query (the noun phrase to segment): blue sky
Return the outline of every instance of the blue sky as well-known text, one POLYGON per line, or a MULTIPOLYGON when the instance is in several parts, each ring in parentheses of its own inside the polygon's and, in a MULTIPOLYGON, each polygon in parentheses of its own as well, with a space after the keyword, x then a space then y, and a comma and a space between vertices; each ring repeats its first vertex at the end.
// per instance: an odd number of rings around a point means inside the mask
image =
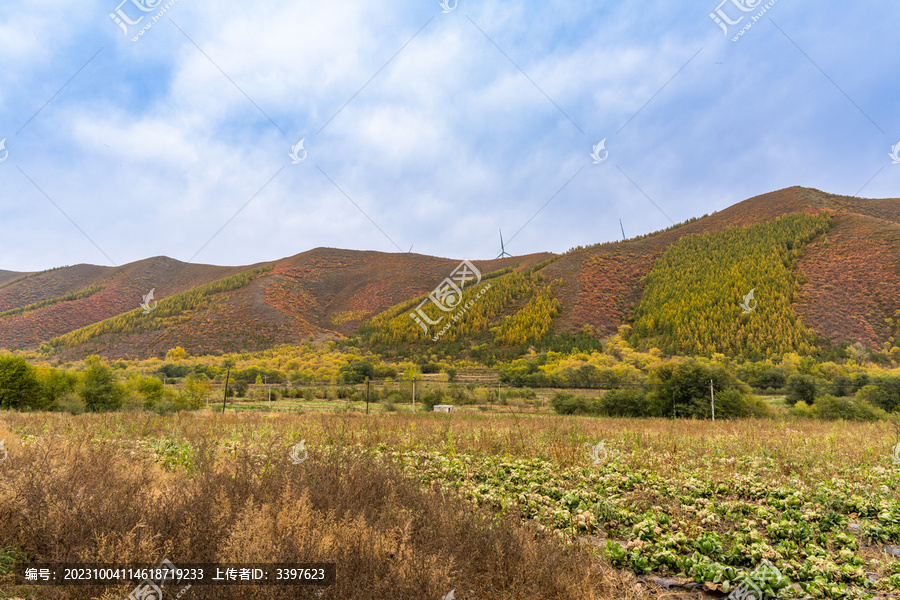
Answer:
POLYGON ((882 2, 719 0, 707 2, 448 2, 446 14, 436 0, 314 2, 307 0, 249 2, 184 0, 85 0, 79 3, 34 0, 0 5, 0 140, 0 269, 27 271, 80 263, 119 265, 157 255, 201 263, 237 265, 276 259, 321 246, 390 252, 406 251, 454 258, 491 259, 499 253, 498 228, 511 254, 556 251, 620 238, 619 218, 628 236, 647 233, 772 190, 798 185, 865 197, 897 197, 900 171, 888 155, 900 139, 900 53, 894 52, 900 5, 882 2), (717 11, 732 23, 725 33, 709 15, 717 11), (590 157, 593 146, 606 139, 598 165, 590 157), (121 29, 109 14, 140 22, 121 29), (301 138, 304 143, 296 165, 289 154, 301 138))

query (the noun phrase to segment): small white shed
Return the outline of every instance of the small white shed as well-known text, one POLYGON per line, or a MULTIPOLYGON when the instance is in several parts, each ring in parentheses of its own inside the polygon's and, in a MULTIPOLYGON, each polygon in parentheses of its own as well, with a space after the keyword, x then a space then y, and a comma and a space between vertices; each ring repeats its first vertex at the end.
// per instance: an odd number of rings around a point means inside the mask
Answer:
POLYGON ((434 412, 443 413, 451 413, 455 407, 452 405, 436 405, 432 408, 434 412))

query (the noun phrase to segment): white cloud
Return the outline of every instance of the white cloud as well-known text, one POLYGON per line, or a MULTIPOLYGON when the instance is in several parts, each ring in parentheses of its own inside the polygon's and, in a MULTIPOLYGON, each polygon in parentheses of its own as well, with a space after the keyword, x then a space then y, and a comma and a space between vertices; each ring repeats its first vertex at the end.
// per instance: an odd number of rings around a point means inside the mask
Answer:
MULTIPOLYGON (((883 19, 870 19, 867 10, 829 1, 813 15, 783 2, 774 17, 889 134, 883 137, 771 23, 759 23, 737 45, 727 41, 706 15, 714 6, 686 10, 662 2, 604 7, 585 2, 461 4, 444 16, 436 2, 383 4, 350 0, 337 5, 281 1, 255 5, 233 1, 210 4, 182 0, 136 44, 124 39, 107 15, 116 3, 94 2, 71 16, 65 3, 29 1, 0 9, 0 51, 8 60, 0 74, 0 138, 18 129, 101 45, 105 50, 19 135, 9 139, 13 158, 0 166, 0 268, 26 270, 105 259, 15 168, 20 165, 119 263, 164 254, 186 260, 233 218, 196 259, 208 263, 245 264, 294 254, 318 246, 397 251, 393 245, 319 170, 319 166, 402 248, 441 256, 494 257, 498 251, 497 228, 510 238, 583 166, 584 170, 510 243, 516 255, 620 238, 619 217, 630 237, 670 224, 617 169, 621 168, 676 221, 723 208, 721 204, 797 183, 852 194, 881 166, 900 131, 891 103, 899 82, 872 60, 892 37, 887 24, 899 9, 881 7, 883 19), (590 147, 606 136, 611 158, 602 165, 590 165, 590 147), (286 153, 303 136, 310 156, 300 165, 291 165, 286 153), (540 91, 473 25, 472 20, 526 72, 540 91), (704 50, 669 85, 664 85, 701 46, 704 50), (199 45, 201 52, 168 20, 169 16, 199 45), (616 132, 649 101, 623 131, 616 132), (580 132, 553 103, 585 131, 580 132)), ((865 192, 892 195, 900 169, 886 169, 865 192)))

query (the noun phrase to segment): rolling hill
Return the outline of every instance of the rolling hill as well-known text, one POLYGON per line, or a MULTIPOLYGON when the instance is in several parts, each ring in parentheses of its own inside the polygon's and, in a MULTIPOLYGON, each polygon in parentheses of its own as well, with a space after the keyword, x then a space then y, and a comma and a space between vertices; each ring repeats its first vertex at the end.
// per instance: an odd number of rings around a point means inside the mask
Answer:
MULTIPOLYGON (((795 187, 751 198, 718 212, 640 238, 573 249, 561 256, 549 253, 473 262, 485 277, 464 294, 466 300, 477 298, 434 342, 436 329, 426 331, 408 315, 461 261, 406 253, 385 253, 319 248, 271 262, 231 267, 190 264, 160 256, 117 267, 78 265, 36 273, 0 272, 0 348, 42 350, 65 360, 92 354, 131 358, 157 356, 178 345, 195 354, 265 349, 275 344, 356 336, 358 343, 388 354, 422 350, 454 355, 465 352, 476 357, 485 349, 522 351, 559 342, 568 333, 583 331, 601 338, 617 332, 622 324, 635 324, 632 344, 662 343, 672 351, 735 351, 751 332, 729 325, 730 347, 716 328, 724 322, 715 311, 733 311, 747 285, 756 285, 760 306, 754 335, 775 336, 789 346, 810 342, 859 343, 873 350, 891 350, 900 318, 900 201, 893 199, 858 199, 795 187), (789 239, 783 217, 820 220, 802 239, 789 239), (678 268, 678 264, 696 264, 699 256, 724 274, 706 278, 703 269, 678 268), (138 305, 149 290, 155 288, 156 308, 147 315, 138 305), (778 304, 778 322, 768 320, 767 308, 778 304), (709 301, 695 309, 689 300, 703 296, 709 301)), ((433 322, 448 316, 427 302, 423 310, 433 322)))

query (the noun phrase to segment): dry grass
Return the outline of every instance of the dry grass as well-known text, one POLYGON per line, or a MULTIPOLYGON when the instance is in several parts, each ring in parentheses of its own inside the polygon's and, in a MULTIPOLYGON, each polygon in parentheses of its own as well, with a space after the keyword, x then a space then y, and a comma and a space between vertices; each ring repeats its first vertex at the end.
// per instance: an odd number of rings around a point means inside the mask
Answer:
MULTIPOLYGON (((721 459, 760 456, 769 458, 771 485, 811 485, 837 476, 864 481, 869 468, 883 463, 896 434, 889 424, 750 421, 707 422, 478 415, 216 415, 202 412, 163 417, 141 413, 100 415, 4 414, 0 419, 0 439, 5 439, 10 458, 0 466, 0 550, 16 548, 31 562, 157 563, 166 557, 175 562, 337 562, 338 578, 321 598, 438 599, 455 587, 457 599, 558 598, 628 598, 677 596, 634 585, 634 577, 611 570, 602 561, 572 546, 563 546, 511 515, 502 517, 475 508, 437 487, 424 489, 368 449, 440 449, 445 453, 492 454, 550 459, 562 468, 585 463, 584 443, 603 439, 631 466, 674 477, 686 474, 723 482, 744 468, 721 459), (310 459, 296 466, 287 458, 291 446, 305 438, 310 459)), ((194 586, 187 598, 316 598, 311 588, 194 586)), ((132 587, 116 589, 34 587, 29 591, 46 598, 124 597, 132 587)), ((672 502, 646 489, 647 504, 672 502)), ((0 585, 0 598, 7 594, 18 588, 0 585)))
MULTIPOLYGON (((16 548, 31 562, 157 563, 165 557, 174 562, 337 562, 338 581, 321 598, 441 598, 454 587, 458 599, 555 598, 635 598, 653 595, 579 551, 563 547, 512 517, 503 518, 473 508, 439 489, 425 490, 356 445, 441 443, 456 435, 457 426, 435 418, 267 417, 252 415, 217 417, 183 413, 171 418, 134 414, 64 416, 53 414, 6 414, 0 422, 0 439, 5 439, 11 456, 0 468, 0 549, 16 548), (308 461, 296 466, 288 459, 288 449, 302 437, 311 449, 308 461)), ((282 587, 194 587, 189 590, 187 598, 315 598, 313 589, 282 587)), ((518 428, 476 418, 466 449, 525 449, 518 428)), ((105 588, 31 587, 36 598, 123 598, 133 587, 105 588)), ((538 426, 523 423, 521 435, 538 426)))

